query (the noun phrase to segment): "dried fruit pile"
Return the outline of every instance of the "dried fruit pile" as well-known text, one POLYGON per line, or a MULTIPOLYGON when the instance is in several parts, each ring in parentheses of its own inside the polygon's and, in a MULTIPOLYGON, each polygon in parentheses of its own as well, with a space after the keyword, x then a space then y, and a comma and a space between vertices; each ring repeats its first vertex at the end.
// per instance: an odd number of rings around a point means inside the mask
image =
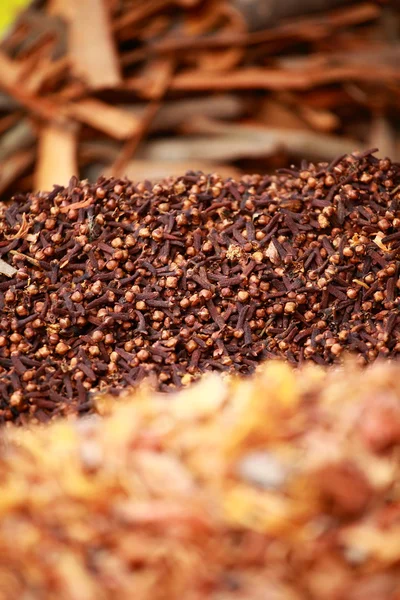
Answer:
POLYGON ((228 383, 216 374, 207 375, 201 382, 166 399, 143 392, 124 405, 101 401, 101 409, 116 409, 103 419, 61 420, 42 428, 5 430, 1 436, 0 469, 0 598, 6 600, 59 598, 63 600, 130 599, 146 600, 213 599, 223 600, 273 598, 278 600, 397 599, 400 592, 399 549, 400 391, 400 365, 376 363, 362 371, 351 365, 337 371, 310 365, 294 372, 288 365, 270 361, 253 379, 228 383))
POLYGON ((3 275, 0 282, 0 367, 1 419, 24 422, 29 415, 45 421, 51 415, 92 409, 91 391, 110 389, 113 394, 149 375, 163 392, 188 383, 207 370, 252 372, 261 359, 281 357, 295 365, 308 358, 322 365, 339 360, 346 350, 357 353, 362 365, 381 357, 394 357, 400 355, 399 270, 400 236, 400 167, 368 154, 342 157, 329 164, 305 165, 270 176, 244 176, 240 182, 192 173, 154 186, 147 182, 136 184, 122 180, 100 180, 95 186, 72 179, 68 188, 56 187, 52 193, 24 198, 1 208, 0 256, 13 265, 11 279, 3 275))

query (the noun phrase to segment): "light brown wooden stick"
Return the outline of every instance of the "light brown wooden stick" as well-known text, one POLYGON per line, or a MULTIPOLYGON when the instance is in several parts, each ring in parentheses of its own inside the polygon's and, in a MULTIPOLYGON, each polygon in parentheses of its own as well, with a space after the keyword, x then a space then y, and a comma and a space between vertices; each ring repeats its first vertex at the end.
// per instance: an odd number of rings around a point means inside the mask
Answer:
POLYGON ((70 36, 71 52, 75 72, 78 76, 82 76, 91 89, 110 88, 121 84, 121 77, 115 45, 112 37, 110 20, 104 0, 74 0, 74 17, 70 22, 71 38, 70 36))
POLYGON ((36 166, 35 179, 35 189, 43 191, 52 190, 53 184, 64 185, 66 186, 71 176, 78 174, 77 156, 77 143, 75 131, 69 128, 60 128, 55 125, 50 124, 42 128, 39 138, 38 161, 36 166))

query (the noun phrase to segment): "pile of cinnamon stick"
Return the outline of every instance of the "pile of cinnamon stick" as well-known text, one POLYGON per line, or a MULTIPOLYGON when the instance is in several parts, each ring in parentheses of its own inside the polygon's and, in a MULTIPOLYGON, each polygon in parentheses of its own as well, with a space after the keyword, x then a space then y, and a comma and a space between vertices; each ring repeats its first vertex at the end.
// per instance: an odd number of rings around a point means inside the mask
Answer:
POLYGON ((345 2, 338 0, 310 0, 303 2, 204 0, 72 0, 37 1, 22 15, 0 45, 0 198, 7 199, 16 191, 51 190, 54 183, 66 184, 72 174, 93 180, 101 174, 156 180, 192 169, 220 173, 226 177, 285 166, 300 159, 331 160, 335 155, 371 146, 379 146, 382 155, 399 156, 399 137, 395 111, 400 99, 400 46, 398 40, 399 15, 395 7, 383 2, 345 2))

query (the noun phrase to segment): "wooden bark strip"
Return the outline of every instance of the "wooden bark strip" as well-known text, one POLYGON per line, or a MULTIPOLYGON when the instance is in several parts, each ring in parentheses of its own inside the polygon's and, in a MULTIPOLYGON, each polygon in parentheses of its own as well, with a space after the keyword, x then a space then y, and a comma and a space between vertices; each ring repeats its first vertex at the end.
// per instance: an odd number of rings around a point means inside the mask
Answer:
POLYGON ((95 99, 86 99, 78 102, 69 104, 66 110, 69 116, 109 135, 113 138, 120 140, 125 140, 138 132, 141 121, 129 112, 95 99))
POLYGON ((67 75, 70 64, 70 58, 66 56, 54 61, 42 61, 35 69, 32 75, 27 78, 24 83, 25 89, 33 94, 38 94, 45 84, 50 81, 54 84, 63 76, 67 75))
POLYGON ((124 168, 133 157, 137 150, 141 141, 147 133, 156 115, 161 107, 161 100, 166 92, 174 70, 175 61, 170 57, 157 60, 155 66, 155 74, 150 85, 150 94, 151 101, 148 105, 142 118, 137 132, 128 139, 113 164, 112 169, 116 176, 123 172, 124 168))
MULTIPOLYGON (((301 72, 293 69, 266 69, 258 67, 247 67, 226 73, 222 76, 218 73, 195 71, 186 71, 175 76, 169 85, 171 90, 187 91, 226 90, 234 89, 243 90, 258 89, 281 90, 305 90, 311 87, 321 85, 346 81, 368 82, 375 83, 393 81, 400 82, 400 67, 393 68, 382 65, 379 69, 369 70, 366 65, 345 65, 335 68, 305 71, 301 72)), ((133 87, 139 85, 138 81, 132 83, 133 87)), ((130 89, 130 83, 128 79, 126 88, 130 89)))
MULTIPOLYGON (((150 126, 149 131, 166 131, 171 130, 180 126, 186 122, 199 115, 213 118, 228 120, 237 118, 245 112, 246 102, 238 96, 231 94, 220 94, 215 96, 186 98, 174 101, 165 102, 155 117, 150 126)), ((126 104, 119 106, 128 111, 138 119, 142 119, 146 109, 146 105, 126 104)))
POLYGON ((300 2, 297 0, 268 0, 234 0, 233 3, 245 17, 249 27, 252 30, 257 30, 266 27, 270 27, 276 24, 279 20, 287 18, 293 18, 313 12, 324 11, 346 4, 349 0, 303 0, 300 2))
POLYGON ((73 0, 74 8, 74 17, 70 22, 70 48, 74 71, 77 76, 84 78, 89 88, 94 89, 110 88, 119 85, 121 81, 118 59, 114 42, 111 31, 110 20, 104 0, 73 0))
POLYGON ((42 98, 36 97, 25 89, 19 80, 21 69, 20 65, 6 56, 5 54, 0 52, 0 88, 8 94, 20 104, 31 111, 35 115, 41 118, 51 120, 55 120, 60 118, 58 106, 46 98, 42 98))
POLYGON ((399 155, 396 146, 396 136, 395 131, 390 122, 384 114, 380 114, 379 110, 373 117, 371 122, 369 136, 369 144, 375 144, 379 149, 378 153, 379 157, 391 157, 392 160, 399 160, 399 155))
POLYGON ((67 185, 69 180, 72 175, 78 175, 77 152, 77 146, 76 133, 70 128, 60 128, 54 125, 47 125, 41 129, 39 138, 38 155, 38 160, 35 173, 35 189, 43 191, 50 191, 54 184, 63 185, 67 185))
POLYGON ((26 171, 30 165, 34 163, 35 151, 33 150, 27 150, 25 151, 20 151, 7 159, 1 162, 0 167, 0 194, 3 194, 12 183, 26 171))
POLYGON ((169 0, 152 0, 151 2, 147 2, 135 7, 133 2, 132 6, 119 18, 114 22, 113 27, 114 31, 119 31, 124 28, 132 26, 134 24, 152 16, 172 2, 169 0))
POLYGON ((375 3, 366 2, 358 5, 346 7, 340 10, 310 16, 286 22, 264 30, 245 33, 219 32, 215 34, 196 37, 185 35, 164 38, 150 42, 140 56, 136 49, 123 55, 122 61, 129 64, 129 57, 145 58, 153 54, 189 50, 210 49, 224 48, 228 46, 248 46, 274 42, 281 42, 285 40, 311 40, 322 39, 335 29, 359 24, 377 19, 380 13, 380 9, 375 3))
POLYGON ((65 2, 65 0, 48 0, 47 10, 50 15, 56 15, 61 17, 67 20, 74 18, 74 2, 65 2))
POLYGON ((299 157, 306 156, 313 160, 323 157, 327 160, 331 160, 338 155, 348 153, 360 148, 360 143, 352 139, 308 131, 267 128, 256 126, 220 124, 207 119, 193 121, 193 131, 197 130, 198 134, 177 138, 173 138, 149 142, 144 146, 139 158, 148 160, 165 161, 199 160, 205 155, 208 161, 224 162, 236 160, 247 157, 266 157, 272 155, 276 152, 282 150, 299 157))
POLYGON ((35 132, 32 125, 28 119, 24 119, 20 116, 16 123, 5 132, 2 136, 0 147, 0 161, 3 161, 13 154, 21 150, 25 150, 34 144, 36 137, 35 132))

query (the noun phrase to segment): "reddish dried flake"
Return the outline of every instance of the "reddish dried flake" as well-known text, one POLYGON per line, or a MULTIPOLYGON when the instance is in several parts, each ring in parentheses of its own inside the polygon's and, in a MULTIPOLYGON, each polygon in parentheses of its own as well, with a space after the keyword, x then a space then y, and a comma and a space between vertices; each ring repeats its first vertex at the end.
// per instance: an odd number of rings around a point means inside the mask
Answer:
POLYGON ((360 431, 367 445, 372 449, 378 451, 382 451, 387 449, 400 441, 400 404, 398 399, 394 394, 390 392, 384 395, 375 396, 366 402, 366 406, 359 423, 360 431))
POLYGON ((354 516, 363 511, 366 507, 372 495, 372 490, 366 478, 356 466, 350 462, 344 462, 337 464, 327 465, 318 471, 316 475, 323 500, 330 506, 332 511, 341 515, 354 516))

